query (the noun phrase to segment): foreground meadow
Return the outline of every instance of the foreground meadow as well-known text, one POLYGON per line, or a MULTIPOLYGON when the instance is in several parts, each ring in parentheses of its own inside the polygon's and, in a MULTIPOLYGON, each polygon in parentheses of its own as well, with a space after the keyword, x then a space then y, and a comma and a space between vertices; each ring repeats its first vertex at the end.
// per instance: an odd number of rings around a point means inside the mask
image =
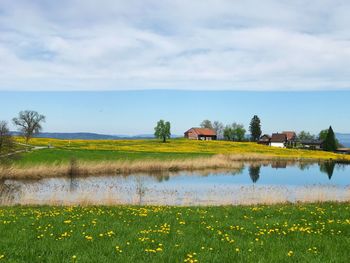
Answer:
POLYGON ((350 203, 323 203, 321 204, 307 204, 262 206, 196 207, 140 207, 134 206, 100 207, 20 207, 0 207, 0 261, 7 262, 238 262, 347 262, 350 257, 349 247, 350 243, 350 203))

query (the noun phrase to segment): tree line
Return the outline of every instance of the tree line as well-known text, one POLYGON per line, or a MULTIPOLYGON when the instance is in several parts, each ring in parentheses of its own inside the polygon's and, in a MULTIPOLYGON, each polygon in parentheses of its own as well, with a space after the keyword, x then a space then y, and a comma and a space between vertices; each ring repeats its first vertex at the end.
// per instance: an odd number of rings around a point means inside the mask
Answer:
POLYGON ((250 122, 249 128, 250 138, 246 136, 247 131, 243 124, 238 123, 234 122, 231 124, 225 125, 219 121, 211 121, 207 119, 202 121, 200 124, 200 128, 208 128, 216 131, 218 139, 221 139, 229 141, 258 141, 262 134, 261 127, 261 123, 260 118, 256 115, 254 115, 250 122))

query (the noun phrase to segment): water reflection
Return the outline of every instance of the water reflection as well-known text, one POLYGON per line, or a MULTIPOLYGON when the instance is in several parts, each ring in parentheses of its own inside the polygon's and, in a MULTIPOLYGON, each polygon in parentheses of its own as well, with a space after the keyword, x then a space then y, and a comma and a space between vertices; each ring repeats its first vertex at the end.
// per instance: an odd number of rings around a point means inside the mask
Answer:
POLYGON ((260 174, 261 165, 256 165, 258 166, 252 165, 250 165, 249 168, 249 175, 253 183, 255 183, 259 180, 260 174))
POLYGON ((323 163, 303 163, 279 161, 277 162, 257 162, 244 165, 234 170, 215 169, 191 172, 140 174, 78 178, 73 173, 67 178, 51 178, 39 180, 24 181, 18 180, 0 180, 0 205, 26 204, 130 204, 145 205, 149 204, 188 205, 201 205, 265 203, 304 201, 350 201, 350 165, 327 162, 323 163))
POLYGON ((333 175, 336 164, 333 162, 326 162, 324 163, 320 163, 319 168, 320 166, 320 171, 327 174, 330 181, 333 175))

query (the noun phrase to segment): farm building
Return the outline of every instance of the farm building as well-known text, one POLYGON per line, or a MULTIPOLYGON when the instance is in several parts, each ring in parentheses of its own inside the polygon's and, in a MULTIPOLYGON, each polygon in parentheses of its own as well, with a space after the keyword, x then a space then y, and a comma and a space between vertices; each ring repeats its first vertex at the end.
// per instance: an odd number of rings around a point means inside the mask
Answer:
POLYGON ((297 136, 295 132, 293 131, 283 131, 282 134, 285 134, 287 139, 287 141, 286 146, 295 147, 296 145, 297 136))
POLYGON ((196 140, 215 140, 217 139, 217 135, 215 131, 215 130, 210 129, 206 128, 192 128, 190 129, 184 133, 184 137, 189 139, 196 140))
POLYGON ((280 133, 273 133, 270 142, 270 146, 274 147, 285 148, 287 143, 287 138, 286 134, 280 133))
POLYGON ((269 145, 270 145, 270 143, 271 137, 269 135, 265 134, 263 135, 262 135, 258 141, 258 144, 269 145))
POLYGON ((321 150, 323 147, 323 141, 317 140, 312 140, 308 141, 301 141, 300 144, 301 144, 303 148, 317 150, 321 150))

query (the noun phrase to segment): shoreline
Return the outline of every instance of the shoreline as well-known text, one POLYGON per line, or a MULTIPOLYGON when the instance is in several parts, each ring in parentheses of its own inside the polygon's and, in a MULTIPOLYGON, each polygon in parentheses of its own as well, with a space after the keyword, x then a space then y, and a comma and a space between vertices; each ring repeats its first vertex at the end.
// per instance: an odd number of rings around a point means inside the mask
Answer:
POLYGON ((281 157, 269 155, 254 154, 244 155, 229 155, 219 154, 208 157, 201 157, 190 159, 158 160, 160 159, 151 160, 117 161, 101 161, 97 162, 89 161, 72 161, 71 163, 49 164, 36 164, 28 166, 18 166, 14 165, 0 166, 0 179, 39 179, 57 177, 85 177, 96 175, 128 175, 134 173, 156 173, 189 171, 190 172, 211 169, 211 170, 228 169, 239 169, 246 163, 263 163, 286 162, 295 163, 299 162, 306 163, 333 162, 349 164, 349 160, 345 158, 333 159, 317 158, 281 157))

